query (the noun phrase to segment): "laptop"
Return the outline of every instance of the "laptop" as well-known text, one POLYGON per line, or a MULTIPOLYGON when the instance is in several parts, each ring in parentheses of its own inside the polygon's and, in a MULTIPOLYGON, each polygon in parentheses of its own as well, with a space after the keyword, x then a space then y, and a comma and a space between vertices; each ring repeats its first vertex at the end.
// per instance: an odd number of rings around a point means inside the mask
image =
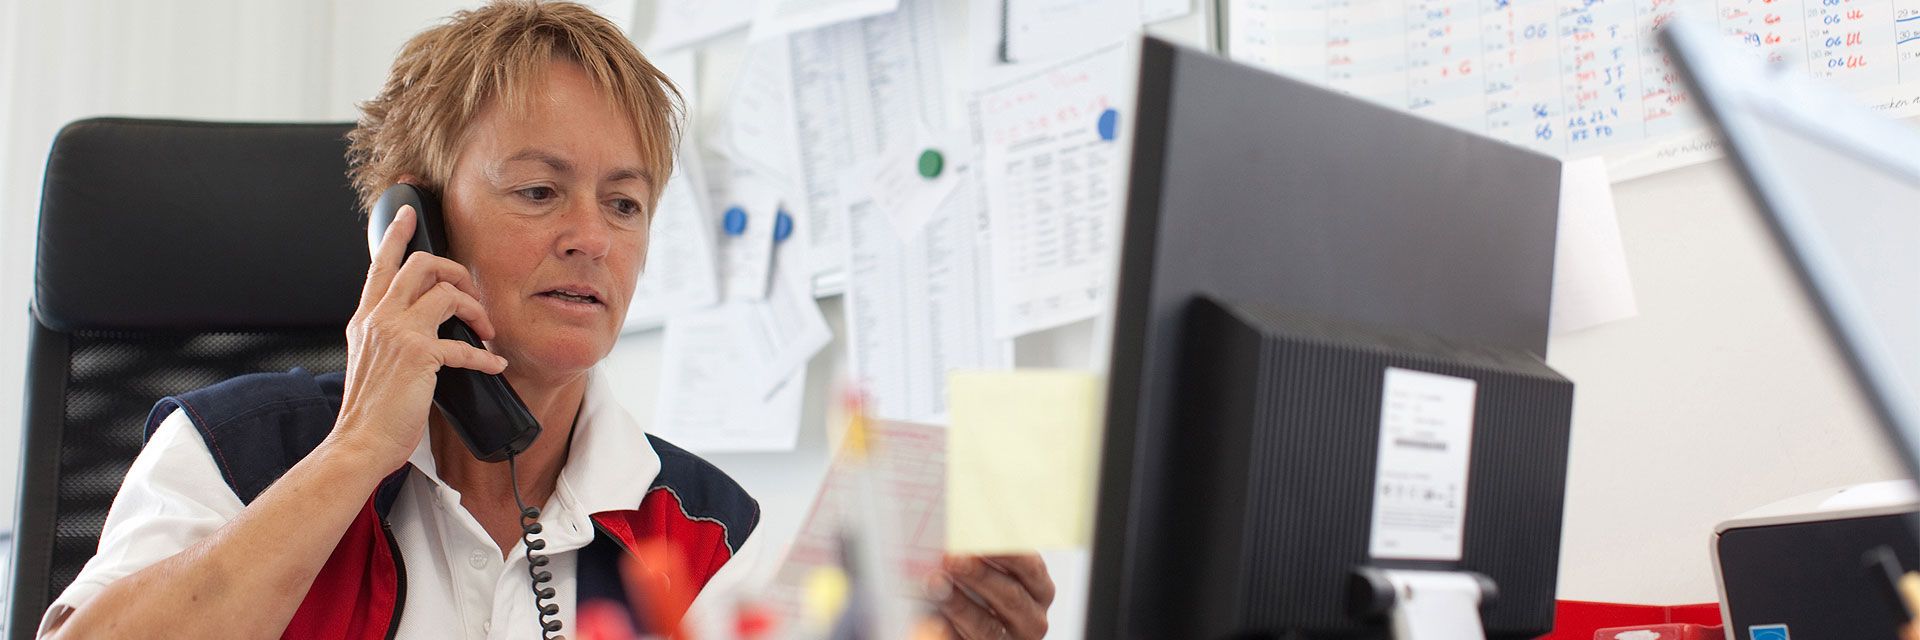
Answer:
MULTIPOLYGON (((1766 64, 1752 46, 1741 46, 1710 23, 1675 20, 1659 34, 1692 89, 1692 97, 1719 132, 1729 156, 1835 346, 1911 477, 1920 477, 1920 215, 1920 127, 1877 115, 1839 90, 1818 85, 1801 71, 1766 64)), ((1793 557, 1827 554, 1796 567, 1781 553, 1748 553, 1754 561, 1741 560, 1726 524, 1716 534, 1716 566, 1730 639, 1788 638, 1795 629, 1810 637, 1870 637, 1827 633, 1871 620, 1880 636, 1893 629, 1894 606, 1868 591, 1859 547, 1883 544, 1898 552, 1908 569, 1920 568, 1920 543, 1908 508, 1877 521, 1870 518, 1808 518, 1803 528, 1784 521, 1737 529, 1747 548, 1791 551, 1793 557), (1840 614, 1846 606, 1874 606, 1884 615, 1840 614)), ((1884 576, 1876 589, 1886 591, 1884 576)))

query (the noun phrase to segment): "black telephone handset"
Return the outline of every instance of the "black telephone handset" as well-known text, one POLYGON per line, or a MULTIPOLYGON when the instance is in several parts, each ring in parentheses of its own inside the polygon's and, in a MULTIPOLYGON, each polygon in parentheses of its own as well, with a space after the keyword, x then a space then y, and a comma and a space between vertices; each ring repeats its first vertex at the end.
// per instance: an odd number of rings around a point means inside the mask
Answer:
MULTIPOLYGON (((433 402, 477 459, 495 463, 525 450, 541 431, 540 425, 503 376, 455 367, 443 367, 438 373, 433 402)), ((384 192, 370 214, 368 233, 369 243, 376 247, 401 207, 411 205, 416 213, 416 229, 409 243, 407 255, 421 251, 444 257, 448 255, 448 238, 436 198, 424 189, 410 184, 397 184, 384 192)), ((440 338, 463 341, 478 348, 486 349, 469 326, 457 317, 450 318, 439 327, 440 338)))
MULTIPOLYGON (((528 569, 543 638, 561 630, 562 622, 553 618, 559 607, 545 601, 555 596, 554 588, 541 586, 552 579, 550 571, 542 570, 549 558, 535 552, 544 549, 545 542, 535 536, 541 532, 538 509, 526 505, 519 491, 515 456, 529 447, 542 430, 537 420, 502 375, 456 367, 442 367, 437 374, 433 403, 476 458, 487 462, 508 461, 515 500, 520 509, 528 569)), ((427 189, 408 184, 397 184, 383 192, 370 213, 368 228, 369 244, 375 251, 402 206, 411 206, 415 212, 416 229, 409 242, 407 255, 419 250, 443 257, 448 255, 448 238, 437 198, 427 189)), ((439 338, 459 340, 484 350, 484 344, 463 320, 451 317, 438 328, 439 338)))

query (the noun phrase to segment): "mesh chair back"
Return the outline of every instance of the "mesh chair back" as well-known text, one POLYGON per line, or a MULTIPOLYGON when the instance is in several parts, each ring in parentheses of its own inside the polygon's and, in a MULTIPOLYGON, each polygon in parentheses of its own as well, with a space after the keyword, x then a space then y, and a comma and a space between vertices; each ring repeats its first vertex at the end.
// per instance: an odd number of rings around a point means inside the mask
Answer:
POLYGON ((37 255, 9 625, 12 638, 32 637, 47 604, 68 586, 96 549, 103 523, 129 465, 141 448, 145 417, 157 399, 247 373, 303 367, 318 372, 344 367, 344 326, 354 310, 368 261, 362 220, 345 175, 345 124, 241 124, 96 118, 70 124, 56 137, 45 174, 37 255))

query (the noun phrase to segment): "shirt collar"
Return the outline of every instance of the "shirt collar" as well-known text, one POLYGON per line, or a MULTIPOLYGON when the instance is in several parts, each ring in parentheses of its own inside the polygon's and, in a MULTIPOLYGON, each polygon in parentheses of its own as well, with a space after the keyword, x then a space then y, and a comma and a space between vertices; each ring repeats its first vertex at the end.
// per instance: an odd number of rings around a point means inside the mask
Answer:
MULTIPOLYGON (((591 370, 566 461, 556 484, 555 499, 566 503, 571 510, 584 514, 637 509, 660 469, 659 458, 639 423, 616 399, 603 372, 596 366, 591 370)), ((407 460, 436 486, 444 486, 433 460, 430 430, 407 460)))

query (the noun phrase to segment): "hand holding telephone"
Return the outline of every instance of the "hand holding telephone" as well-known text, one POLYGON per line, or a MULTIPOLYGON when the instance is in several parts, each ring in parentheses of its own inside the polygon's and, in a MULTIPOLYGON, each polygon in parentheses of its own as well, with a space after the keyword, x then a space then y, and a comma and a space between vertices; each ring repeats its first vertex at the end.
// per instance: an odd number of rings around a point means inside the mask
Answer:
MULTIPOLYGON (((455 367, 442 367, 437 373, 433 403, 476 458, 487 462, 508 461, 515 499, 520 511, 528 568, 544 638, 562 629, 562 622, 553 618, 559 607, 545 601, 554 597, 554 588, 540 586, 553 578, 550 572, 541 569, 549 559, 535 552, 544 548, 544 541, 533 536, 541 532, 538 509, 526 505, 520 494, 514 457, 528 448, 541 431, 540 424, 502 375, 455 367)), ((432 193, 415 185, 397 184, 383 192, 370 213, 367 237, 376 257, 381 240, 403 206, 411 206, 415 213, 415 231, 407 246, 407 256, 418 250, 446 258, 450 245, 437 199, 432 193)), ((458 340, 484 351, 483 343, 465 322, 456 317, 447 319, 438 329, 439 338, 458 340)))
MULTIPOLYGON (((502 375, 455 367, 443 367, 438 373, 433 402, 477 459, 495 463, 525 450, 540 433, 541 426, 502 375)), ((368 228, 369 244, 376 248, 402 206, 412 206, 416 217, 415 231, 409 243, 407 255, 420 250, 443 258, 448 255, 448 238, 436 198, 426 190, 410 184, 397 184, 384 192, 371 211, 368 228)), ((458 340, 484 350, 482 342, 465 322, 457 318, 449 318, 438 328, 440 338, 458 340)))

